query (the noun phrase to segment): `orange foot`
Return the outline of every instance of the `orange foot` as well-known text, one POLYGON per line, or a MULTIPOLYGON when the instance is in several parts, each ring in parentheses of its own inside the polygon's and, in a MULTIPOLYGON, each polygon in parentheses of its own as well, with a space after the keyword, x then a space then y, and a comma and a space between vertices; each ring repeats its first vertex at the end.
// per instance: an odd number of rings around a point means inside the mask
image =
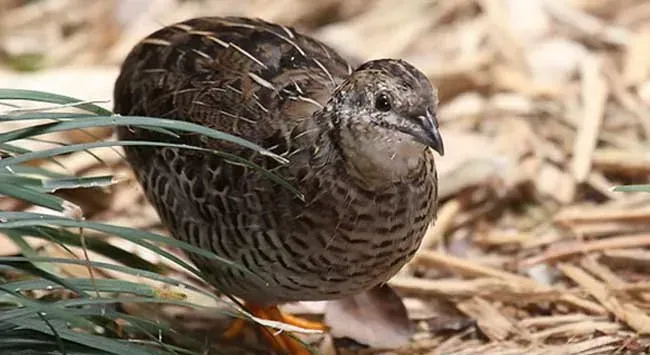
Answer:
MULTIPOLYGON (((325 325, 321 323, 311 321, 290 315, 281 313, 277 306, 266 307, 262 307, 247 303, 245 305, 251 314, 259 318, 276 321, 278 321, 306 329, 323 331, 327 329, 325 325)), ((294 355, 310 355, 312 352, 305 348, 304 345, 291 336, 286 333, 277 331, 276 329, 272 329, 264 328, 261 332, 279 354, 294 355)), ((246 325, 246 319, 236 319, 224 334, 225 338, 232 339, 239 335, 246 325)))

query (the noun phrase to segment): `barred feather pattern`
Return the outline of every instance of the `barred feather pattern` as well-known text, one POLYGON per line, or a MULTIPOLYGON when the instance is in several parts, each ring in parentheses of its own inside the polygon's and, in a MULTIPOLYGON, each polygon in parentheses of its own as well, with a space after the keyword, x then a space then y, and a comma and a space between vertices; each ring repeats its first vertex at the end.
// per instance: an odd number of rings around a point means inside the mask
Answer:
POLYGON ((244 157, 281 176, 304 194, 304 201, 257 170, 217 155, 197 151, 136 146, 126 147, 127 158, 147 196, 174 237, 247 267, 255 276, 194 254, 189 256, 213 285, 223 291, 261 305, 301 300, 325 300, 356 294, 388 280, 414 255, 436 210, 437 184, 432 152, 426 149, 406 179, 376 187, 365 184, 350 173, 338 142, 340 126, 330 103, 333 94, 353 71, 346 61, 326 45, 286 27, 252 19, 215 17, 194 19, 163 28, 140 42, 126 58, 115 87, 115 112, 124 115, 144 115, 189 121, 243 137, 287 158, 291 163, 284 165, 235 144, 184 133, 177 140, 147 129, 124 127, 117 129, 121 140, 165 140, 214 149, 244 157))

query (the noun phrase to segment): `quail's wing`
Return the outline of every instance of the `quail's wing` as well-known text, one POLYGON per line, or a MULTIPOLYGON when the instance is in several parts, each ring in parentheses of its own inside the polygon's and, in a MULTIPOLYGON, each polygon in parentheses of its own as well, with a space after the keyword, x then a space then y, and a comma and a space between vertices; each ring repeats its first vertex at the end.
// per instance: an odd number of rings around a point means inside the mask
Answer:
MULTIPOLYGON (((259 144, 268 146, 280 137, 286 137, 302 119, 310 119, 313 112, 323 106, 334 89, 351 71, 349 65, 331 49, 320 42, 299 34, 286 27, 244 18, 214 18, 194 19, 163 28, 142 41, 134 48, 125 61, 115 87, 115 112, 124 115, 142 115, 185 120, 240 136, 259 144)), ((184 141, 216 148, 224 148, 224 143, 215 141, 205 142, 186 134, 184 141)), ((138 131, 136 135, 138 139, 152 138, 155 133, 138 131)), ((120 129, 120 135, 124 138, 133 137, 133 130, 120 129)))

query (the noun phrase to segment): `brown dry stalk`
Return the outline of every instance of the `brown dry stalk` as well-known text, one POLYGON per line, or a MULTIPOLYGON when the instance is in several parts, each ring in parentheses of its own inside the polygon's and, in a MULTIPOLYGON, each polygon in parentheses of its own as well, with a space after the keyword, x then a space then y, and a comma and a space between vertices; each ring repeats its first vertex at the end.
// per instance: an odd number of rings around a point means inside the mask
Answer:
POLYGON ((502 341, 507 339, 511 334, 520 333, 513 322, 501 313, 498 308, 491 303, 480 297, 474 297, 456 305, 458 309, 467 315, 476 320, 478 325, 487 337, 494 341, 502 341))
POLYGON ((577 132, 577 136, 574 142, 572 169, 574 179, 578 182, 585 182, 591 170, 592 162, 592 155, 597 143, 602 122, 607 98, 609 94, 608 86, 601 72, 602 68, 602 59, 595 56, 589 56, 585 58, 582 67, 582 97, 584 105, 583 110, 583 118, 577 132))
POLYGON ((565 225, 572 225, 580 223, 592 223, 615 222, 650 222, 650 208, 621 208, 611 209, 601 208, 597 209, 591 208, 583 208, 581 209, 573 207, 574 208, 567 209, 558 214, 555 218, 555 222, 565 225))
POLYGON ((470 260, 461 258, 438 252, 429 250, 423 250, 415 256, 413 263, 436 268, 445 268, 450 269, 463 275, 472 276, 494 277, 510 281, 518 282, 523 286, 534 288, 542 286, 535 281, 529 278, 502 270, 478 264, 470 260))
POLYGON ((613 294, 609 290, 605 283, 599 281, 580 268, 576 266, 568 264, 561 264, 558 267, 566 276, 575 282, 592 295, 601 304, 617 317, 640 334, 650 334, 650 317, 643 312, 633 304, 622 302, 613 294))
POLYGON ((546 250, 543 254, 526 259, 520 262, 520 267, 529 267, 541 263, 555 261, 579 254, 585 254, 590 252, 629 248, 644 247, 650 246, 650 234, 645 234, 641 235, 632 235, 615 237, 604 239, 589 241, 574 241, 567 243, 558 243, 551 249, 546 250))

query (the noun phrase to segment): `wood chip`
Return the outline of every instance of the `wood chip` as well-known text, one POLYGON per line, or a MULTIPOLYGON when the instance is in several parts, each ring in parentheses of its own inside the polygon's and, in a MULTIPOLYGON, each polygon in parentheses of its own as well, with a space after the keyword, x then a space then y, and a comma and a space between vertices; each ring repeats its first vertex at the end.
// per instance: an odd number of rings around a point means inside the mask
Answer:
POLYGON ((474 297, 466 301, 461 302, 457 304, 458 309, 467 315, 476 320, 479 327, 487 337, 494 341, 502 341, 506 339, 511 335, 519 332, 512 321, 506 317, 496 308, 489 302, 479 297, 474 297))
POLYGON ((573 150, 574 154, 572 162, 572 173, 577 182, 581 183, 585 181, 591 169, 592 155, 598 139, 599 132, 603 118, 605 105, 608 95, 608 88, 606 82, 601 73, 602 65, 602 59, 595 56, 587 56, 581 66, 583 114, 579 127, 573 150))
POLYGON ((469 260, 456 257, 450 255, 428 250, 422 250, 414 259, 413 263, 420 265, 439 268, 448 268, 463 275, 472 276, 483 276, 500 278, 506 280, 516 282, 525 287, 537 287, 541 286, 533 280, 529 278, 493 268, 477 264, 469 260))
POLYGON ((586 290, 606 308, 616 316, 640 334, 650 334, 650 317, 641 310, 637 308, 634 304, 620 301, 618 298, 610 293, 606 285, 588 274, 580 268, 569 264, 562 264, 558 266, 564 274, 586 290))
POLYGON ((641 247, 645 247, 650 246, 650 235, 641 235, 619 236, 600 240, 588 241, 581 241, 559 244, 548 250, 541 255, 529 258, 522 261, 519 265, 526 266, 531 266, 539 263, 559 260, 577 254, 585 254, 589 252, 641 247))

